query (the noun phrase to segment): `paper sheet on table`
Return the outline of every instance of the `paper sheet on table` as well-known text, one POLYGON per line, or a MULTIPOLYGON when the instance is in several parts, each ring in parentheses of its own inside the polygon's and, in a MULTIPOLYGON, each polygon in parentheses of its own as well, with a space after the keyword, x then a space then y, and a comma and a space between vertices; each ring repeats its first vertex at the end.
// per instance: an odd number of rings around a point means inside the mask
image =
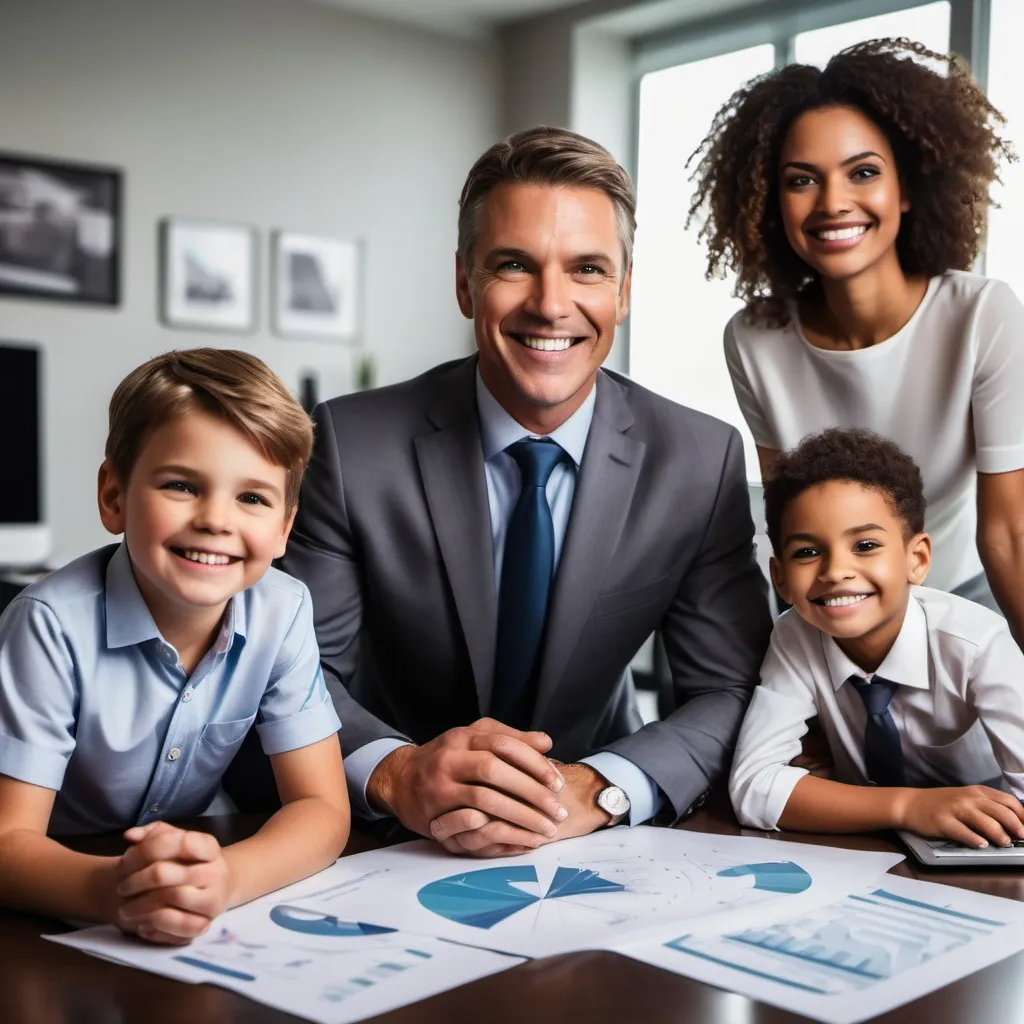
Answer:
POLYGON ((191 983, 211 983, 237 992, 254 1000, 322 1024, 346 1024, 374 1016, 517 965, 522 959, 457 945, 426 936, 393 930, 371 922, 340 919, 311 899, 292 906, 287 900, 294 886, 221 915, 207 934, 186 947, 161 947, 145 944, 110 927, 98 927, 48 938, 98 956, 191 983))
POLYGON ((1024 949, 1024 903, 941 885, 889 875, 874 886, 849 889, 846 895, 822 905, 805 904, 794 916, 777 904, 769 912, 737 913, 718 919, 706 918, 694 928, 619 947, 619 952, 662 968, 831 1024, 853 1024, 889 1011, 1024 949))
POLYGON ((546 846, 525 856, 489 861, 456 860, 428 841, 344 858, 330 870, 334 893, 319 897, 345 919, 370 920, 393 927, 517 955, 537 957, 585 949, 615 949, 622 942, 658 925, 682 922, 743 907, 767 907, 799 895, 821 903, 842 895, 849 886, 873 882, 903 858, 898 854, 859 852, 751 837, 723 836, 648 827, 618 828, 546 846))

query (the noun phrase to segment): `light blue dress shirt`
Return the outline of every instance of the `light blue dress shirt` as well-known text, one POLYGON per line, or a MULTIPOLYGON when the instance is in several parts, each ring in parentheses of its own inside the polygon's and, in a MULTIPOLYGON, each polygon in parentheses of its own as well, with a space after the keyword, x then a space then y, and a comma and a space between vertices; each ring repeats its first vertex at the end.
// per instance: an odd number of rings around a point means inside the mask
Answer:
MULTIPOLYGON (((521 491, 521 475, 518 466, 506 449, 521 439, 534 436, 519 424, 488 391, 478 373, 476 379, 476 393, 491 525, 495 584, 499 588, 507 527, 521 491)), ((594 387, 579 409, 563 424, 547 436, 563 448, 573 461, 559 463, 552 472, 545 490, 552 516, 555 543, 554 560, 557 568, 570 516, 578 469, 582 460, 594 412, 597 391, 594 387)), ((619 755, 604 750, 582 760, 625 791, 631 802, 628 824, 635 825, 648 821, 660 808, 663 798, 656 783, 636 765, 619 755)), ((354 807, 367 818, 381 817, 369 808, 366 796, 366 785, 374 768, 388 754, 405 743, 393 738, 384 738, 367 744, 346 758, 346 774, 354 807)))
POLYGON ((190 677, 185 675, 176 650, 163 639, 136 584, 125 545, 99 548, 24 590, 0 616, 0 774, 57 791, 48 831, 63 834, 117 830, 159 819, 171 819, 201 815, 216 794, 224 772, 253 722, 268 756, 303 747, 333 735, 341 727, 321 674, 309 593, 302 583, 271 567, 260 582, 231 598, 217 639, 190 677))

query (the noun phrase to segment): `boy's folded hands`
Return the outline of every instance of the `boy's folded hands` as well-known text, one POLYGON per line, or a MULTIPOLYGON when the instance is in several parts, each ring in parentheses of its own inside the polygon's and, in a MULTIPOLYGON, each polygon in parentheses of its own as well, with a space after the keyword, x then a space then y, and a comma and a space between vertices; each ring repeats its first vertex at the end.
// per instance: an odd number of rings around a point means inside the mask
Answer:
POLYGON ((173 945, 184 945, 207 930, 213 919, 228 907, 230 900, 230 880, 228 864, 220 844, 209 834, 184 830, 161 821, 128 829, 123 836, 133 845, 119 859, 113 877, 115 905, 112 922, 126 932, 132 932, 149 941, 173 945))
POLYGON ((989 845, 1008 846, 1013 840, 1024 839, 1024 807, 1018 799, 1009 794, 984 785, 973 785, 962 787, 925 788, 899 790, 905 796, 898 811, 899 826, 927 837, 943 837, 973 848, 983 848, 989 845))

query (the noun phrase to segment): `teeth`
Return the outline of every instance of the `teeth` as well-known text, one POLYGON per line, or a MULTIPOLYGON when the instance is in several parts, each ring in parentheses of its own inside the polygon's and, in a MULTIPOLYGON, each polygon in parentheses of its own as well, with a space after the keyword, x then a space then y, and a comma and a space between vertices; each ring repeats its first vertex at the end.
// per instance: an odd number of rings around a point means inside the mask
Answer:
POLYGON ((555 339, 527 336, 523 336, 522 339, 523 344, 532 349, 540 351, 565 351, 571 347, 573 338, 559 338, 555 339))
POLYGON ((190 549, 186 549, 182 553, 187 559, 204 564, 223 565, 229 564, 231 560, 229 556, 190 549))
POLYGON ((860 225, 847 228, 831 230, 820 231, 816 233, 819 238, 823 240, 830 241, 844 240, 860 236, 867 231, 866 225, 860 225))
POLYGON ((827 607, 839 607, 857 604, 866 599, 870 595, 864 594, 859 595, 852 595, 827 598, 823 599, 823 604, 827 607))

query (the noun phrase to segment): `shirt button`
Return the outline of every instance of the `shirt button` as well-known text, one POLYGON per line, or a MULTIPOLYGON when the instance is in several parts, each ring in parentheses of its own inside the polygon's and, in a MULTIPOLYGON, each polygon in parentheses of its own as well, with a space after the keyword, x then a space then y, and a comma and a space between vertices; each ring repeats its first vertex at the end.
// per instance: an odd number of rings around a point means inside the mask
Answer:
POLYGON ((193 697, 193 692, 191 689, 187 689, 182 696, 182 702, 187 703, 191 701, 193 697))
POLYGON ((168 754, 168 760, 172 761, 176 761, 180 757, 181 753, 180 748, 172 747, 168 754))
POLYGON ((155 805, 150 806, 149 811, 151 814, 155 814, 159 812, 160 808, 158 804, 153 804, 155 805))

